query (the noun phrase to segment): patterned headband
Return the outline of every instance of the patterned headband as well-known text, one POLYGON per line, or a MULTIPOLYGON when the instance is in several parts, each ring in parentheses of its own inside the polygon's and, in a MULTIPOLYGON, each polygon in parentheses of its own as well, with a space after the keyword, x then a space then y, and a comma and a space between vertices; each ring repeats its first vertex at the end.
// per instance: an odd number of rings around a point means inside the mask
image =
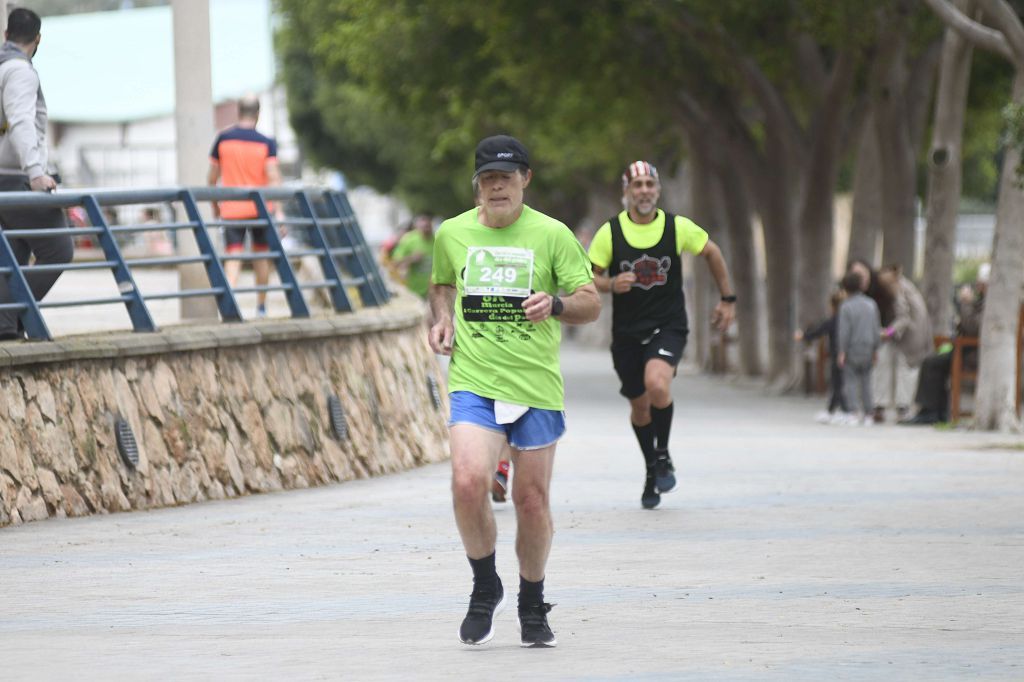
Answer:
POLYGON ((655 166, 645 161, 635 161, 628 166, 626 170, 622 175, 622 182, 624 188, 628 186, 631 181, 637 177, 644 176, 650 176, 657 180, 659 179, 658 172, 655 166))

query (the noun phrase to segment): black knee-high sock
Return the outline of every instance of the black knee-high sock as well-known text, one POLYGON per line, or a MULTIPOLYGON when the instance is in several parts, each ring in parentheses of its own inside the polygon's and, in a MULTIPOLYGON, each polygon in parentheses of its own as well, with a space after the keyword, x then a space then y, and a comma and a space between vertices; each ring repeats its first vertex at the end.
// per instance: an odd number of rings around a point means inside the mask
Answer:
POLYGON ((544 578, 537 582, 530 582, 520 575, 520 589, 518 597, 518 603, 519 607, 535 605, 543 603, 544 578))
POLYGON ((642 426, 635 424, 631 424, 642 452, 644 459, 648 466, 652 465, 654 460, 655 432, 653 422, 642 426))
POLYGON ((656 442, 655 447, 659 450, 664 450, 668 449, 669 439, 673 414, 673 409, 674 403, 669 403, 669 405, 663 408, 651 407, 652 425, 654 427, 656 442))
POLYGON ((495 585, 498 579, 495 562, 496 551, 489 555, 480 559, 473 559, 467 557, 472 568, 474 576, 474 585, 495 585))

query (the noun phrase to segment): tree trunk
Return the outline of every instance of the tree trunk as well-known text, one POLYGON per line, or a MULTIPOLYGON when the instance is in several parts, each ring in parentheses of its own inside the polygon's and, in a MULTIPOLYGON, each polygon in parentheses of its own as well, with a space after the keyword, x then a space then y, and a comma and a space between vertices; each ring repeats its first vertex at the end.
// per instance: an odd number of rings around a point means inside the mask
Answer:
MULTIPOLYGON (((795 239, 790 202, 784 191, 770 191, 768 196, 762 199, 760 209, 765 236, 765 247, 767 294, 769 365, 768 378, 770 382, 789 382, 792 378, 794 359, 792 335, 796 324, 794 305, 795 273, 793 254, 795 250, 795 239)), ((780 183, 768 183, 773 187, 780 183)))
POLYGON ((726 162, 716 166, 717 187, 724 211, 724 218, 730 244, 730 256, 728 264, 734 288, 738 295, 736 307, 737 330, 741 371, 745 376, 760 376, 763 372, 761 354, 762 346, 760 332, 760 308, 757 301, 758 288, 752 220, 752 211, 747 193, 735 168, 726 162))
MULTIPOLYGON (((703 259, 695 256, 692 260, 692 297, 689 303, 689 324, 695 352, 694 359, 698 367, 705 370, 710 367, 711 328, 709 323, 712 309, 709 305, 708 289, 713 286, 713 280, 703 259)), ((709 156, 710 150, 707 145, 691 137, 690 144, 692 155, 691 173, 692 219, 704 229, 713 234, 718 223, 716 209, 713 166, 709 156)))
POLYGON ((913 272, 914 260, 916 205, 916 171, 915 156, 909 128, 909 118, 905 93, 908 81, 906 61, 907 39, 905 30, 890 31, 889 58, 882 60, 881 81, 876 84, 874 119, 879 144, 882 172, 881 176, 883 252, 883 264, 899 264, 909 276, 913 272))
MULTIPOLYGON (((993 250, 992 269, 982 321, 979 375, 975 411, 975 425, 980 429, 1007 431, 1020 429, 1020 423, 1015 410, 1016 393, 1019 389, 1016 383, 1016 326, 1024 281, 1024 201, 1024 191, 1020 188, 1016 170, 1021 158, 1020 150, 1012 145, 1007 147, 1002 166, 993 250)), ((1013 102, 1024 106, 1024 69, 1018 68, 1013 85, 1013 102)))
MULTIPOLYGON (((955 232, 962 185, 962 146, 965 112, 973 48, 956 31, 946 28, 939 75, 939 83, 935 104, 934 125, 929 161, 928 193, 926 210, 927 224, 925 243, 925 264, 922 289, 934 330, 940 333, 951 331, 953 327, 952 287, 955 250, 955 232)), ((958 0, 959 9, 968 11, 969 0, 958 0)))
POLYGON ((854 74, 854 60, 847 54, 843 54, 837 61, 813 124, 809 160, 803 171, 804 178, 800 222, 797 304, 800 329, 824 318, 828 309, 828 296, 831 289, 831 268, 834 233, 834 198, 838 179, 846 105, 854 74))
POLYGON ((881 154, 873 115, 869 115, 861 135, 854 173, 851 226, 847 260, 860 258, 874 265, 878 264, 878 240, 882 223, 882 209, 881 154))

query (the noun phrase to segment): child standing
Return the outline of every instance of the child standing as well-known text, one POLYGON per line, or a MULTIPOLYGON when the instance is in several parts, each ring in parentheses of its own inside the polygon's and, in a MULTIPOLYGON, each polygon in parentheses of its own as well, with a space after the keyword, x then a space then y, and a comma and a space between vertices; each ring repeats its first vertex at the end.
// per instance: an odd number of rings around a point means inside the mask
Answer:
POLYGON ((841 290, 834 291, 830 299, 831 316, 815 325, 810 326, 805 330, 797 330, 794 335, 795 340, 808 343, 820 337, 827 336, 830 361, 830 397, 827 408, 816 415, 815 419, 820 423, 829 423, 835 420, 845 420, 850 412, 844 391, 842 371, 838 363, 838 349, 837 326, 838 310, 846 294, 841 290))
POLYGON ((843 380, 846 392, 847 405, 853 410, 858 404, 861 408, 859 420, 852 416, 847 422, 851 424, 859 422, 866 426, 873 424, 872 368, 876 358, 881 336, 880 312, 876 303, 862 293, 863 285, 862 274, 850 271, 842 280, 842 285, 848 296, 839 309, 838 324, 839 350, 837 361, 843 372, 843 380))

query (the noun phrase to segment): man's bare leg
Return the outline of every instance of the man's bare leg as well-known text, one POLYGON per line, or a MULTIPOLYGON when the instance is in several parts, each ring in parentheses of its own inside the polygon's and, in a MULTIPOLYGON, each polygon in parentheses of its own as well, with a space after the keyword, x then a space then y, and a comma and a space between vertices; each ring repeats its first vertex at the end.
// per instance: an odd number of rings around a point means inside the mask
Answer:
POLYGON ((496 528, 489 497, 493 472, 506 441, 505 434, 470 424, 457 424, 450 428, 453 503, 457 526, 473 572, 473 590, 468 611, 459 631, 460 640, 467 644, 482 644, 494 637, 493 617, 505 604, 504 592, 495 567, 496 528))
POLYGON ((456 521, 467 555, 472 559, 477 559, 494 553, 496 541, 496 528, 489 498, 492 477, 505 441, 504 434, 470 424, 458 424, 451 427, 450 431, 453 501, 456 521))
POLYGON ((550 488, 555 450, 555 444, 538 450, 513 451, 513 461, 516 471, 516 479, 512 494, 517 516, 517 531, 516 548, 520 566, 520 582, 518 602, 518 615, 520 623, 522 647, 552 647, 558 644, 545 616, 552 607, 544 601, 544 585, 545 569, 550 550, 553 533, 553 526, 550 509, 550 488))
POLYGON ((668 446, 673 410, 671 391, 671 383, 676 371, 674 366, 660 359, 651 359, 646 363, 644 372, 645 394, 650 402, 650 415, 655 434, 655 484, 659 493, 670 492, 676 484, 673 465, 668 450, 668 446))
MULTIPOLYGON (((253 260, 253 266, 255 282, 257 286, 263 286, 269 284, 270 266, 271 262, 269 259, 253 260)), ((267 291, 261 291, 257 293, 257 301, 258 309, 263 310, 265 307, 267 295, 267 291)))
POLYGON ((239 278, 242 267, 242 261, 236 259, 224 260, 224 268, 226 277, 230 286, 236 286, 239 278))
POLYGON ((544 579, 546 562, 549 554, 553 533, 553 526, 550 509, 550 485, 553 469, 553 463, 556 446, 553 444, 543 449, 523 451, 513 450, 513 463, 515 467, 515 484, 512 492, 517 518, 517 529, 516 548, 522 577, 534 582, 544 579))

